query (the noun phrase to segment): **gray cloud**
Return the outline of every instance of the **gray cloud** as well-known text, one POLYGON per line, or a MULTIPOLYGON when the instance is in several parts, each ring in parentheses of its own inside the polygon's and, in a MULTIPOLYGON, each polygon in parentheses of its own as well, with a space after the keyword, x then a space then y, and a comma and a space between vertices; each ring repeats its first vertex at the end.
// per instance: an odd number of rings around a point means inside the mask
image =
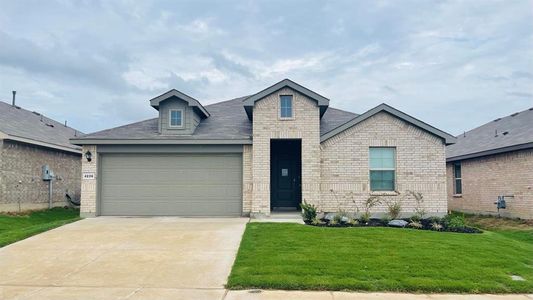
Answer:
POLYGON ((9 99, 11 89, 17 89, 21 105, 59 120, 68 119, 70 124, 88 132, 152 117, 157 113, 147 104, 149 99, 171 88, 176 88, 199 99, 205 104, 253 93, 284 78, 291 78, 332 99, 331 106, 356 112, 362 112, 384 101, 437 127, 456 134, 501 116, 530 107, 533 82, 533 6, 530 1, 490 1, 485 3, 448 1, 337 1, 333 2, 313 1, 235 1, 186 2, 164 1, 145 1, 81 2, 59 1, 35 2, 15 1, 3 3, 0 13, 0 99, 9 99))

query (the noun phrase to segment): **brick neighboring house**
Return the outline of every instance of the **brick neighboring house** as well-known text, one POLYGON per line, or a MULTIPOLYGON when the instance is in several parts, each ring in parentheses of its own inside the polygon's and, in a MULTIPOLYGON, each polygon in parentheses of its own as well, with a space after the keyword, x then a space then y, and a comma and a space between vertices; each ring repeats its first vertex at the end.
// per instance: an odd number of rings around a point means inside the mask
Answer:
POLYGON ((457 143, 447 147, 448 206, 450 210, 474 213, 496 215, 498 212, 496 204, 499 196, 505 196, 506 208, 499 211, 501 216, 528 219, 533 219, 533 108, 501 118, 499 118, 465 133, 457 137, 457 143))
MULTIPOLYGON (((83 159, 82 170, 84 174, 82 181, 81 212, 82 216, 125 215, 237 216, 243 215, 267 216, 276 211, 297 211, 302 200, 315 204, 323 211, 336 212, 342 209, 354 212, 372 195, 402 202, 404 214, 410 216, 415 209, 415 201, 406 191, 421 192, 424 196, 423 208, 431 215, 443 215, 447 213, 445 147, 455 141, 454 137, 385 104, 380 105, 360 115, 330 107, 328 99, 292 81, 286 79, 253 95, 204 106, 197 100, 176 90, 172 90, 150 100, 150 105, 158 111, 159 117, 82 136, 70 141, 83 147, 83 153, 91 154, 92 160, 83 159)), ((384 203, 371 211, 376 217, 386 212, 384 203)))
POLYGON ((76 130, 46 117, 38 113, 26 110, 20 107, 0 101, 0 211, 18 211, 22 210, 47 208, 49 204, 49 183, 42 179, 42 166, 47 164, 57 177, 52 182, 52 198, 53 206, 67 206, 66 193, 75 199, 80 197, 81 180, 81 147, 69 143, 70 138, 76 137, 76 130))

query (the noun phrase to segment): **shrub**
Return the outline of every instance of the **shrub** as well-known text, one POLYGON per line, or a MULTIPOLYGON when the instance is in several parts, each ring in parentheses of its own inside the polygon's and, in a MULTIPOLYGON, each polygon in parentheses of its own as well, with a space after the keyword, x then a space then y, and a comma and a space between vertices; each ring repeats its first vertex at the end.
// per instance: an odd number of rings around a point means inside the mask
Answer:
POLYGON ((410 227, 416 229, 421 229, 423 228, 423 224, 421 222, 417 221, 412 221, 407 225, 410 227))
POLYGON ((327 224, 331 226, 335 226, 339 225, 339 222, 337 220, 334 219, 332 220, 327 224))
POLYGON ((456 229, 458 228, 462 228, 466 226, 466 222, 464 217, 460 215, 448 215, 446 218, 446 224, 448 228, 456 229))
POLYGON ((332 221, 334 221, 338 224, 340 224, 342 221, 343 216, 339 213, 338 213, 334 216, 332 221))
POLYGON ((388 212, 388 216, 392 219, 396 219, 399 218, 402 209, 401 204, 399 201, 393 201, 387 203, 388 212))
POLYGON ((416 214, 412 216, 411 215, 410 221, 413 222, 420 222, 421 220, 420 216, 416 214))
POLYGON ((419 220, 423 219, 427 213, 423 206, 424 199, 423 198, 423 194, 419 192, 415 192, 410 190, 406 190, 405 196, 407 196, 412 195, 415 200, 415 215, 418 219, 419 220))
POLYGON ((351 218, 348 222, 349 225, 354 226, 359 224, 359 221, 357 219, 353 218, 351 218))
POLYGON ((443 226, 437 222, 432 222, 431 225, 431 229, 437 231, 441 231, 443 228, 443 226))
POLYGON ((364 224, 367 224, 370 220, 370 213, 368 212, 364 212, 364 214, 363 212, 359 218, 359 221, 364 224))
POLYGON ((325 224, 317 217, 316 217, 311 220, 311 224, 316 226, 325 224))
POLYGON ((311 204, 308 204, 304 199, 303 203, 300 204, 302 211, 302 215, 304 222, 310 222, 317 217, 317 209, 315 205, 311 204))

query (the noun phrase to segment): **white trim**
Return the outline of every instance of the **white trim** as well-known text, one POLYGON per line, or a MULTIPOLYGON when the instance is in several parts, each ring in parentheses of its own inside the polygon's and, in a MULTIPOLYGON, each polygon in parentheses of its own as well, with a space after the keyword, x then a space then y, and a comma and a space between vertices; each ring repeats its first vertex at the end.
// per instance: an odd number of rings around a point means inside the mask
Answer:
POLYGON ((169 128, 175 129, 179 129, 184 128, 184 110, 182 109, 169 109, 168 120, 169 118, 169 128), (179 111, 181 114, 181 119, 180 117, 181 123, 180 125, 172 125, 172 120, 171 116, 173 111, 179 111))
POLYGON ((368 180, 369 185, 368 186, 371 193, 396 193, 397 181, 397 147, 395 146, 369 146, 368 157, 368 171, 369 169, 368 177, 369 182, 368 180), (386 148, 393 149, 393 156, 394 168, 372 168, 370 164, 371 158, 370 153, 372 148, 386 148), (371 171, 393 171, 394 173, 393 185, 394 185, 392 190, 372 190, 371 183, 371 171))
POLYGON ((279 94, 278 103, 278 119, 282 121, 289 120, 295 120, 294 98, 295 100, 294 94, 279 94), (291 116, 289 117, 282 117, 281 114, 281 97, 284 96, 291 96, 291 116))

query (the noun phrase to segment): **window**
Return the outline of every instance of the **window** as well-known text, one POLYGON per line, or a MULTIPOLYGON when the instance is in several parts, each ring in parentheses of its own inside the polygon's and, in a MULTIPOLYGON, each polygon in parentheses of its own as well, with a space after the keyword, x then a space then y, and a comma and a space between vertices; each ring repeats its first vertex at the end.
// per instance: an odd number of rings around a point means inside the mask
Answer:
POLYGON ((280 117, 283 118, 293 118, 292 105, 293 96, 291 95, 284 95, 280 96, 280 117))
POLYGON ((370 187, 371 191, 395 191, 395 148, 385 147, 370 147, 370 163, 370 187))
POLYGON ((182 127, 183 125, 182 110, 170 110, 169 113, 169 121, 170 127, 182 127))
POLYGON ((454 194, 460 195, 461 193, 462 195, 462 183, 461 166, 460 162, 453 164, 454 172, 454 194))

